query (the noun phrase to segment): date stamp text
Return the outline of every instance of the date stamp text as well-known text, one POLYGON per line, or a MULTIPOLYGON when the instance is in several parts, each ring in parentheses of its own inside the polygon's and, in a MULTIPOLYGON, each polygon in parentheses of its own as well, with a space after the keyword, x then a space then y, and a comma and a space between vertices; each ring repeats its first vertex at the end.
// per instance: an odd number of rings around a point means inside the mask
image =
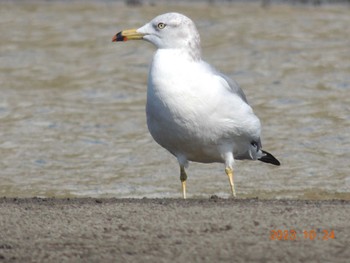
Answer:
POLYGON ((280 241, 285 240, 292 240, 290 241, 299 240, 330 240, 335 239, 335 235, 334 230, 319 229, 315 230, 316 229, 307 230, 297 231, 293 229, 287 230, 283 230, 280 229, 276 230, 271 230, 270 233, 270 240, 276 240, 280 241))

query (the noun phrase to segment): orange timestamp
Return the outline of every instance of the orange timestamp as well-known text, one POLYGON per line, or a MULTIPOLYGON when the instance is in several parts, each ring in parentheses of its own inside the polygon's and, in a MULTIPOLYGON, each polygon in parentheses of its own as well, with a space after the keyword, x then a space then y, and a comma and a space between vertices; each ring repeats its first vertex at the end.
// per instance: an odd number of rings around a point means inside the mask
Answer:
POLYGON ((270 233, 270 240, 293 240, 291 241, 298 240, 328 240, 335 239, 335 235, 334 230, 319 229, 315 230, 314 229, 310 230, 297 231, 293 229, 288 230, 284 230, 278 229, 280 230, 271 230, 270 233))

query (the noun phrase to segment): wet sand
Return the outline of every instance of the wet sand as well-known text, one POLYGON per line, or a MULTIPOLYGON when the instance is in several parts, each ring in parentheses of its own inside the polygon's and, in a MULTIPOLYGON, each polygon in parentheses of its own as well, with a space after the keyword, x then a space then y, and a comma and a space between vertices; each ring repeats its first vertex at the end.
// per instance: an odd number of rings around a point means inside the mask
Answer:
POLYGON ((90 198, 60 199, 48 199, 30 198, 26 199, 0 198, 0 262, 347 262, 350 257, 350 201, 335 200, 328 201, 277 200, 241 199, 222 199, 213 197, 205 200, 195 199, 190 200, 172 199, 94 199, 90 198), (283 231, 283 236, 273 235, 275 230, 277 235, 279 230, 283 231), (307 231, 305 237, 303 231, 307 231))

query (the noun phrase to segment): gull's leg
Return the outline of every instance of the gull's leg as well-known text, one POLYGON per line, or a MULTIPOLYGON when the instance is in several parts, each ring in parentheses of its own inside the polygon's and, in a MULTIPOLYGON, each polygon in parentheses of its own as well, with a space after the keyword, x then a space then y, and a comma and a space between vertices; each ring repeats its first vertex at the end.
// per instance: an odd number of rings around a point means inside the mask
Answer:
POLYGON ((236 194, 233 181, 233 169, 229 167, 227 167, 226 166, 225 171, 229 179, 230 187, 231 185, 232 196, 235 197, 236 197, 236 194))
POLYGON ((233 177, 233 166, 234 162, 233 151, 232 153, 233 146, 228 145, 224 145, 221 149, 222 153, 222 156, 225 162, 225 171, 229 179, 230 186, 231 188, 231 192, 233 197, 236 197, 236 194, 234 186, 233 177))
POLYGON ((184 166, 180 166, 180 178, 182 186, 183 199, 186 199, 186 185, 187 175, 185 171, 184 166))

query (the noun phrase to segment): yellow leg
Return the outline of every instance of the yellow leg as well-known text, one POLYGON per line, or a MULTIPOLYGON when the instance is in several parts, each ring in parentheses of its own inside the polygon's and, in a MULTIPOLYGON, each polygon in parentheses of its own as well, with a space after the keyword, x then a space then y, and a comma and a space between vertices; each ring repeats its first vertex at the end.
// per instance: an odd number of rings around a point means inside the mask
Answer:
POLYGON ((180 178, 182 186, 183 199, 186 199, 186 185, 187 175, 183 166, 180 166, 180 178))
POLYGON ((227 167, 226 169, 225 167, 225 171, 229 179, 230 187, 231 185, 232 196, 235 197, 236 197, 236 194, 233 181, 233 170, 231 168, 227 167))
POLYGON ((181 184, 182 182, 182 187, 183 199, 186 199, 186 181, 182 181, 181 184))

